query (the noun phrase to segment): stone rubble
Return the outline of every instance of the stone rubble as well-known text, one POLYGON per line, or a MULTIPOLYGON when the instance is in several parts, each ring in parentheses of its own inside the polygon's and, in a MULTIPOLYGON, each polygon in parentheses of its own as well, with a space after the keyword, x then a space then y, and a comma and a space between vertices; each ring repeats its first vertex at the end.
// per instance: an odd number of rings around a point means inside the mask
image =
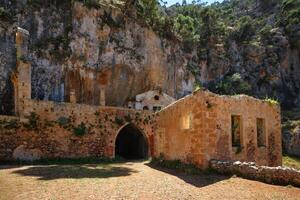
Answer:
POLYGON ((300 187, 300 171, 293 168, 279 166, 275 167, 259 166, 252 162, 231 161, 227 161, 211 160, 210 163, 210 168, 219 173, 224 174, 234 174, 249 179, 261 181, 266 183, 282 185, 292 185, 300 187))

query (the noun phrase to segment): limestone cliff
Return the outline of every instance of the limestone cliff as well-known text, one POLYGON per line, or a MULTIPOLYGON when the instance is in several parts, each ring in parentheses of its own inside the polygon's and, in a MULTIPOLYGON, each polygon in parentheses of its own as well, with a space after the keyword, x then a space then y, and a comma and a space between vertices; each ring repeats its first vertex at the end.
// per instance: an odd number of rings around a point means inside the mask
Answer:
POLYGON ((18 26, 28 30, 30 34, 30 55, 26 59, 32 63, 32 98, 44 100, 69 101, 70 90, 75 90, 78 103, 99 104, 100 86, 105 84, 107 105, 116 106, 123 106, 126 101, 145 91, 153 89, 158 89, 174 97, 179 98, 193 91, 194 77, 185 67, 187 60, 184 56, 179 44, 161 38, 148 27, 143 26, 132 19, 125 16, 117 6, 104 4, 99 8, 89 8, 81 3, 69 1, 62 2, 49 0, 41 4, 36 1, 5 1, 3 7, 13 9, 15 14, 11 16, 15 19, 9 23, 1 21, 0 68, 1 66, 0 89, 1 113, 12 113, 12 101, 13 95, 10 76, 15 67, 14 29, 18 26))
POLYGON ((268 32, 268 39, 263 39, 257 34, 252 35, 248 42, 239 42, 234 38, 228 37, 226 41, 220 37, 208 40, 203 44, 197 44, 197 48, 189 49, 185 44, 173 39, 161 37, 155 32, 133 13, 129 14, 123 12, 122 3, 110 4, 103 0, 101 4, 95 8, 76 1, 40 0, 2 0, 0 4, 0 77, 0 114, 13 114, 13 89, 10 78, 16 64, 14 33, 17 26, 24 28, 30 32, 30 55, 26 59, 32 63, 32 98, 36 99, 60 101, 69 101, 70 91, 74 89, 78 103, 99 104, 100 87, 105 86, 107 105, 116 106, 123 106, 125 102, 140 93, 154 89, 158 89, 176 98, 180 98, 194 90, 195 82, 217 93, 246 93, 260 98, 271 97, 279 100, 285 108, 300 106, 300 50, 299 46, 300 26, 293 26, 293 41, 283 27, 276 25, 275 15, 279 12, 279 6, 275 6, 266 11, 253 6, 237 12, 239 16, 249 15, 255 19, 263 19, 262 25, 269 24, 275 27, 268 32))

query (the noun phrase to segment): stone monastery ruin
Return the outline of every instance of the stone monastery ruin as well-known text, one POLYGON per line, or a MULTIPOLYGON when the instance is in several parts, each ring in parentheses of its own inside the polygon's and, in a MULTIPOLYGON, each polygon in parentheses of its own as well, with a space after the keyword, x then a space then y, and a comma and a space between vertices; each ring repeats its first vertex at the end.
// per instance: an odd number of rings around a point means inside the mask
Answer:
POLYGON ((280 107, 245 95, 233 96, 220 96, 207 91, 200 90, 177 101, 172 97, 155 90, 139 95, 127 104, 125 108, 105 106, 105 75, 100 88, 99 101, 98 105, 77 104, 76 91, 70 89, 69 102, 40 101, 31 99, 31 63, 26 60, 28 32, 19 28, 16 35, 17 59, 17 70, 13 76, 16 117, 6 116, 0 116, 0 160, 5 161, 18 159, 25 160, 33 160, 45 158, 112 157, 120 156, 129 159, 135 159, 164 156, 168 160, 180 160, 186 163, 192 163, 203 169, 207 168, 211 159, 234 161, 235 160, 255 162, 260 165, 276 166, 281 165, 282 154, 281 143, 280 107))

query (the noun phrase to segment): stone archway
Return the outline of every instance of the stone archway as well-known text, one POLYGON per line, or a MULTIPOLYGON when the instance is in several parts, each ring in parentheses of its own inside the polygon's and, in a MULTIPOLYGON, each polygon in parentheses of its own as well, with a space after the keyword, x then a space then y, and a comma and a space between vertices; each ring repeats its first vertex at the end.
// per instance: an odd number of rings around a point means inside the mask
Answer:
POLYGON ((115 156, 119 156, 126 159, 144 159, 148 158, 149 154, 149 143, 146 136, 145 136, 141 130, 134 125, 130 123, 121 128, 116 138, 115 143, 115 156))

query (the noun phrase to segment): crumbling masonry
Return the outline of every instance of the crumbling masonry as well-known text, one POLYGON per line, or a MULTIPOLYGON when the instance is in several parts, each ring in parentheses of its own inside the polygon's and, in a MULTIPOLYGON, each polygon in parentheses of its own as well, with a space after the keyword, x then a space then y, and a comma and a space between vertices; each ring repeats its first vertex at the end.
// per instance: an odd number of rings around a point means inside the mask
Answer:
POLYGON ((32 160, 44 158, 109 157, 121 156, 125 158, 132 158, 163 157, 169 160, 180 160, 187 163, 192 163, 203 169, 207 168, 211 159, 228 160, 253 161, 260 165, 276 166, 281 165, 281 136, 280 109, 278 105, 243 95, 235 96, 222 96, 201 90, 175 102, 158 112, 112 107, 105 106, 105 96, 103 86, 102 87, 98 106, 93 105, 76 104, 76 91, 71 90, 69 96, 69 102, 60 103, 47 101, 39 101, 31 99, 31 65, 27 59, 27 50, 28 32, 19 28, 16 35, 17 51, 17 69, 12 78, 14 83, 16 117, 0 116, 0 161, 17 159, 32 160))

